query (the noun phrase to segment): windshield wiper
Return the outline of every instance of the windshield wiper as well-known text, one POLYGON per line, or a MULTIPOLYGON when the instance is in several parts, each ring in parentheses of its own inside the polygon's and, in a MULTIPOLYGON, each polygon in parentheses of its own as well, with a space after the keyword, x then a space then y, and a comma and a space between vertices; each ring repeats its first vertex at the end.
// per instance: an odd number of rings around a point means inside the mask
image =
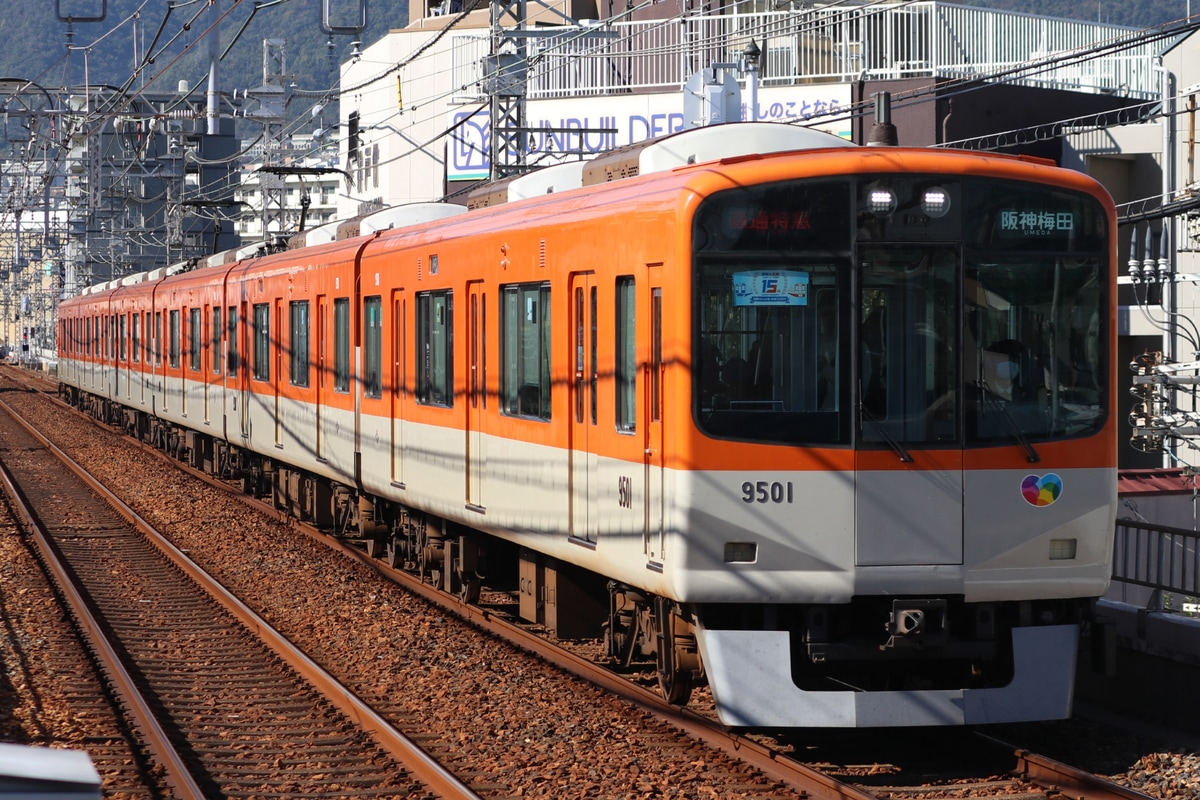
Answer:
POLYGON ((883 423, 872 415, 867 409, 864 403, 860 402, 859 406, 861 417, 874 425, 880 436, 899 458, 903 462, 912 462, 913 458, 905 448, 896 440, 890 435, 883 423))
POLYGON ((1003 401, 992 392, 985 382, 981 382, 984 395, 985 403, 990 401, 1000 412, 1005 426, 1011 435, 1021 446, 1025 451, 1028 463, 1036 463, 1040 461, 1040 457, 1037 451, 1023 433, 1007 409, 1003 401))

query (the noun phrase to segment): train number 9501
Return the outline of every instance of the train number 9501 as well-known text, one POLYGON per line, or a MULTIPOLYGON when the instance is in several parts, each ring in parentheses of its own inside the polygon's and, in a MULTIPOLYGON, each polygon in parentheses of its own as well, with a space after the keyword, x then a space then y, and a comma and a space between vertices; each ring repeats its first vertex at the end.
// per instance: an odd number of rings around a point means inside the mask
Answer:
POLYGON ((764 503, 791 504, 793 500, 793 482, 776 482, 760 481, 756 482, 746 481, 741 484, 742 495, 741 500, 746 503, 764 503))

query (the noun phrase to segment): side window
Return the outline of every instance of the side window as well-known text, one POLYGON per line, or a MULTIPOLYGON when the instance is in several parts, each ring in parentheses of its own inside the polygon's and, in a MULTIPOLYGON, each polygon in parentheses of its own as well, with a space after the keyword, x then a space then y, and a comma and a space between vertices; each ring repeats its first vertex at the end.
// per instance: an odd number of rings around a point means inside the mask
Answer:
POLYGON ((637 396, 636 391, 636 289, 633 276, 621 276, 616 279, 616 312, 615 395, 616 427, 619 432, 631 433, 636 431, 637 396))
POLYGON ((140 329, 141 315, 136 312, 131 315, 132 337, 131 348, 132 360, 136 363, 140 362, 141 356, 141 333, 140 329))
POLYGON ((119 360, 124 361, 128 361, 127 336, 127 326, 128 314, 122 314, 119 318, 119 350, 118 352, 119 360))
POLYGON ((348 298, 336 298, 334 302, 334 391, 348 393, 350 380, 350 311, 348 298))
POLYGON ((290 382, 296 386, 305 387, 309 385, 310 362, 309 349, 309 301, 293 301, 290 305, 290 382))
POLYGON ((212 343, 212 370, 213 374, 220 374, 222 370, 223 353, 222 342, 224 331, 222 323, 222 308, 218 306, 212 308, 212 343))
POLYGON ((173 368, 178 368, 180 364, 180 310, 171 310, 169 313, 169 366, 173 368))
POLYGON ((502 412, 511 415, 531 417, 547 420, 551 419, 551 392, 550 369, 551 346, 550 333, 550 288, 548 284, 526 284, 502 287, 501 331, 501 384, 502 412))
POLYGON ((202 351, 203 337, 201 308, 190 309, 188 327, 189 366, 192 371, 200 371, 202 367, 202 351))
POLYGON ((417 294, 416 340, 417 354, 417 399, 419 403, 453 407, 453 299, 450 290, 417 294))
POLYGON ((154 342, 154 356, 156 365, 161 365, 162 361, 162 312, 155 312, 153 336, 154 342))
POLYGON ((234 378, 238 377, 239 367, 239 343, 238 310, 236 306, 229 306, 228 311, 227 362, 227 370, 229 377, 234 378))
POLYGON ((254 304, 253 311, 254 316, 253 345, 253 378, 260 381, 270 381, 270 304, 254 304))
POLYGON ((363 310, 363 388, 364 396, 371 398, 381 398, 382 340, 382 311, 381 296, 372 296, 364 299, 363 310))

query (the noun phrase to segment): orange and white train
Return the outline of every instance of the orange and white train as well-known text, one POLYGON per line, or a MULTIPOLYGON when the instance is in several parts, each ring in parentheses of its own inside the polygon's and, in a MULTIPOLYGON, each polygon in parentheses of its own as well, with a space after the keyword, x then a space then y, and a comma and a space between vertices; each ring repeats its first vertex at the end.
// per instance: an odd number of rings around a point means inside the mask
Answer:
POLYGON ((690 131, 580 164, 551 168, 480 194, 472 209, 440 203, 408 206, 298 235, 282 253, 231 252, 91 287, 60 306, 59 379, 72 401, 212 473, 235 479, 297 517, 363 540, 370 551, 475 601, 482 581, 516 591, 520 615, 564 636, 601 635, 616 664, 654 663, 665 695, 680 703, 705 680, 726 725, 756 727, 957 725, 1068 717, 1081 625, 1109 582, 1116 499, 1114 205, 1091 178, 1033 159, 941 150, 863 147, 801 128, 747 123, 690 131))

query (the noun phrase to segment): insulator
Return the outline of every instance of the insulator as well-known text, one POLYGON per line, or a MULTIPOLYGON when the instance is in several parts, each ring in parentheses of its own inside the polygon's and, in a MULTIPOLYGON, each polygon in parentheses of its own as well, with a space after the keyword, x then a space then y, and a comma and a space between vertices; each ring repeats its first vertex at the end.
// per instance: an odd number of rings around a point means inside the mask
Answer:
POLYGON ((1169 255, 1170 229, 1165 221, 1160 238, 1160 250, 1157 264, 1159 277, 1160 281, 1164 283, 1168 281, 1170 274, 1170 260, 1169 255))
POLYGON ((1130 438, 1131 447, 1144 452, 1161 452, 1164 439, 1162 436, 1148 436, 1136 435, 1130 438))

